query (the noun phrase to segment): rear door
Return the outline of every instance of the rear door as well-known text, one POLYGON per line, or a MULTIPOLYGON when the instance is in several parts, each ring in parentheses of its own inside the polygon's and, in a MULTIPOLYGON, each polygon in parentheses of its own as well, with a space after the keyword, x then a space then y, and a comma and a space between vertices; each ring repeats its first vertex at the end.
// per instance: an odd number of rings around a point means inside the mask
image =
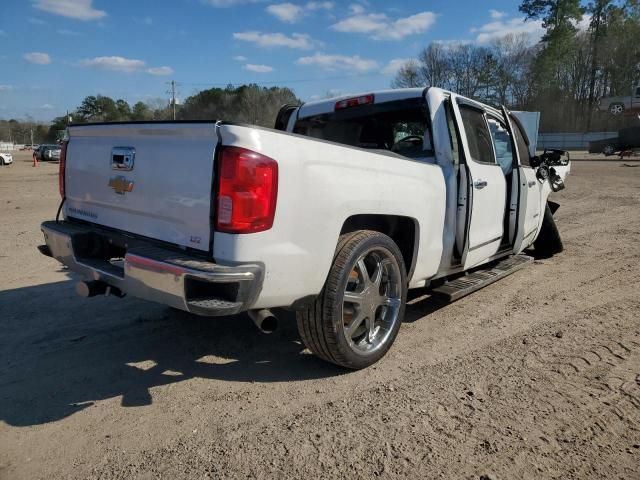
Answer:
POLYGON ((514 254, 518 254, 534 241, 540 219, 542 187, 536 176, 536 172, 530 165, 529 146, 524 132, 517 120, 513 120, 506 108, 502 107, 503 114, 512 138, 515 143, 515 149, 518 161, 518 165, 513 178, 513 188, 518 190, 517 205, 515 209, 517 217, 515 223, 516 227, 513 250, 514 254))
POLYGON ((66 193, 65 216, 74 218, 186 247, 208 251, 211 233, 213 162, 217 140, 215 123, 150 123, 146 124, 113 124, 70 126, 66 161, 65 178, 66 193))
POLYGON ((466 173, 467 197, 466 201, 467 211, 465 238, 462 259, 462 264, 465 269, 478 265, 497 253, 503 237, 503 223, 506 201, 506 182, 501 168, 497 163, 492 144, 491 136, 483 109, 467 104, 457 105, 454 101, 454 109, 459 124, 463 126, 461 134, 467 167, 461 170, 466 173))

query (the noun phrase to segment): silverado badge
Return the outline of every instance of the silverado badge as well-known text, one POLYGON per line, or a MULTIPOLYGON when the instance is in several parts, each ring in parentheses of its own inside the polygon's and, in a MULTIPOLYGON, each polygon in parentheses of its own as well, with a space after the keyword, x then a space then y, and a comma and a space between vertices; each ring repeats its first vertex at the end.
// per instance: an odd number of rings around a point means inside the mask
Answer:
POLYGON ((123 176, 112 177, 109 181, 109 187, 113 188, 116 193, 122 195, 133 190, 134 182, 129 180, 123 176))

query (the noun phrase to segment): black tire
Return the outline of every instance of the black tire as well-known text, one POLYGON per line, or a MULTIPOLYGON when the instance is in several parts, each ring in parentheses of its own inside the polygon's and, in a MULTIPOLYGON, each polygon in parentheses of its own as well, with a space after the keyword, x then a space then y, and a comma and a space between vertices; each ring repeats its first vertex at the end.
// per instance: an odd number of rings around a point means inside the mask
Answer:
POLYGON ((534 243, 535 252, 537 257, 547 258, 563 251, 563 244, 549 205, 547 203, 545 210, 540 232, 534 243))
MULTIPOLYGON (((374 364, 386 354, 396 338, 404 316, 407 291, 407 276, 402 254, 393 240, 384 234, 374 231, 362 230, 342 235, 339 240, 328 277, 321 293, 309 307, 296 312, 299 333, 305 345, 312 353, 329 362, 351 369, 362 369, 374 364), (386 308, 393 309, 390 317, 393 323, 384 330, 376 330, 381 336, 375 350, 368 352, 361 352, 353 343, 354 332, 348 341, 345 329, 345 315, 343 311, 348 283, 353 281, 359 259, 367 259, 366 255, 375 255, 379 253, 385 255, 383 263, 392 269, 397 279, 383 287, 388 289, 393 282, 395 292, 394 305, 387 307, 380 305, 382 316, 386 318, 387 312, 386 308)), ((373 317, 377 319, 379 310, 375 310, 373 317)), ((387 279, 391 279, 392 275, 388 273, 387 279)), ((363 339, 360 344, 367 345, 363 339)), ((365 325, 365 319, 359 328, 365 325)), ((352 319, 357 316, 352 313, 352 319)))

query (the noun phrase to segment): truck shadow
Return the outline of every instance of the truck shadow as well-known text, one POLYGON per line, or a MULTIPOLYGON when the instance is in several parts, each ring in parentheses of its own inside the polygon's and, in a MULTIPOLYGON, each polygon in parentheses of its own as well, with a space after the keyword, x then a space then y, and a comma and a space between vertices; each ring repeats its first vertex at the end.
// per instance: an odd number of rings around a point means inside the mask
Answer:
POLYGON ((87 300, 75 296, 73 281, 55 283, 0 292, 0 389, 0 419, 15 427, 46 423, 64 418, 92 405, 94 401, 121 396, 123 407, 152 404, 150 389, 195 378, 219 380, 211 384, 212 393, 226 391, 225 382, 287 382, 322 378, 345 374, 345 370, 322 361, 308 353, 299 339, 293 314, 289 313, 280 322, 280 329, 270 335, 261 334, 246 315, 215 318, 201 318, 135 299, 95 298, 87 300))
MULTIPOLYGON (((119 397, 123 407, 149 405, 153 402, 150 389, 196 378, 215 380, 208 387, 213 395, 226 393, 229 382, 289 382, 338 376, 350 372, 319 359, 306 351, 299 337, 293 312, 282 312, 278 330, 269 336, 259 332, 247 315, 212 318, 199 317, 133 298, 122 299, 101 297, 82 299, 75 294, 73 280, 0 292, 0 419, 13 426, 30 426, 59 420, 91 406, 95 401, 119 397)), ((431 300, 420 300, 418 291, 410 297, 415 302, 407 306, 405 322, 412 322, 444 306, 431 300)))

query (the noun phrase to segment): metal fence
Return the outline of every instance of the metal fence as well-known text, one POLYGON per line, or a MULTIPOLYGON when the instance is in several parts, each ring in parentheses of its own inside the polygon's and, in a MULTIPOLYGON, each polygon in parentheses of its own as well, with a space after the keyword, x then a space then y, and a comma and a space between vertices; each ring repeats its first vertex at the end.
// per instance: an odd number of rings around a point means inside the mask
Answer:
POLYGON ((618 136, 618 132, 591 132, 587 133, 540 133, 538 137, 537 149, 541 150, 545 148, 551 149, 572 150, 587 150, 589 146, 589 142, 599 140, 610 138, 614 138, 618 136))

